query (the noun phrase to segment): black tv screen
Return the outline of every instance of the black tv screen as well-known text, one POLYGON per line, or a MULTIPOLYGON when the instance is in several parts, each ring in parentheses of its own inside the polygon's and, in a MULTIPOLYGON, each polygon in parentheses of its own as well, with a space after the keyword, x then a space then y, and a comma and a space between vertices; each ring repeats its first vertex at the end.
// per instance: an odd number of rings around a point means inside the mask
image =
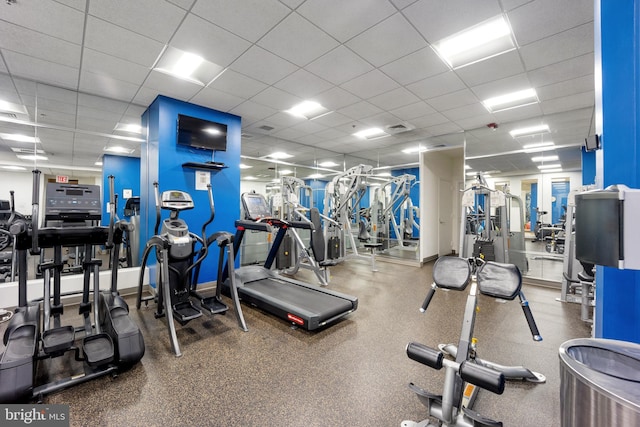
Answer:
POLYGON ((624 259, 622 231, 622 202, 618 197, 618 192, 612 192, 598 191, 598 192, 579 194, 575 196, 575 232, 576 258, 580 261, 606 266, 618 268, 620 259, 624 259))
POLYGON ((202 149, 206 149, 216 151, 226 151, 227 141, 227 125, 183 115, 178 115, 177 140, 178 144, 202 149))

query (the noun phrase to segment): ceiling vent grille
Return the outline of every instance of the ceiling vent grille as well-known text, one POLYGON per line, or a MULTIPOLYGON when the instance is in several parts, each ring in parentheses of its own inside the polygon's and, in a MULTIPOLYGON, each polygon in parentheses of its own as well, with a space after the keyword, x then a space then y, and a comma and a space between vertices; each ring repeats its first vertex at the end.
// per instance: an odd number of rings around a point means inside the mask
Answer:
POLYGON ((275 128, 267 125, 263 125, 258 128, 265 131, 270 131, 274 129, 275 128))
POLYGON ((17 115, 14 113, 10 113, 2 112, 4 113, 0 113, 0 117, 8 118, 13 119, 17 119, 17 115))
POLYGON ((391 134, 397 134, 413 130, 416 128, 412 125, 406 122, 400 122, 400 123, 392 125, 390 125, 386 127, 386 131, 391 134))

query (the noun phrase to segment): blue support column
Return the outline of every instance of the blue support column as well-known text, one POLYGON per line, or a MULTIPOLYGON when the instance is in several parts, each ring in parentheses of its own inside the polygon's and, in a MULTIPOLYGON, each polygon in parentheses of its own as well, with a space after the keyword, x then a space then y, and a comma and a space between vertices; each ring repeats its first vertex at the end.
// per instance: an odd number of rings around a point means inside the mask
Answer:
MULTIPOLYGON (((153 182, 158 181, 160 192, 176 189, 188 192, 192 197, 195 204, 195 209, 181 212, 179 217, 186 221, 191 232, 200 235, 202 226, 210 216, 208 192, 195 189, 196 170, 183 167, 184 163, 213 161, 225 163, 228 167, 218 172, 212 171, 210 176, 215 202, 215 220, 207 229, 208 236, 217 231, 235 231, 234 223, 240 216, 240 169, 241 119, 237 116, 169 98, 159 95, 142 115, 142 124, 147 130, 148 137, 141 149, 141 175, 140 179, 141 213, 141 250, 144 250, 144 244, 153 234, 156 220, 153 182), (177 128, 178 114, 184 115, 227 125, 227 151, 216 151, 197 149, 177 144, 177 128)), ((216 280, 218 246, 214 245, 210 248, 212 252, 202 265, 200 276, 200 282, 216 280)), ((155 258, 149 257, 150 275, 153 283, 155 258)), ((164 212, 162 218, 168 217, 168 213, 164 212)))
POLYGON ((596 170, 596 155, 595 151, 587 152, 583 146, 581 150, 582 176, 582 185, 590 185, 595 184, 596 170))
MULTIPOLYGON (((640 0, 601 1, 595 0, 595 32, 596 120, 596 132, 602 135, 602 148, 601 181, 605 187, 614 184, 624 184, 632 188, 640 188, 640 172, 638 165, 640 158, 640 46, 640 0)), ((640 272, 598 266, 596 276, 596 299, 595 332, 596 337, 616 339, 640 343, 640 272)))

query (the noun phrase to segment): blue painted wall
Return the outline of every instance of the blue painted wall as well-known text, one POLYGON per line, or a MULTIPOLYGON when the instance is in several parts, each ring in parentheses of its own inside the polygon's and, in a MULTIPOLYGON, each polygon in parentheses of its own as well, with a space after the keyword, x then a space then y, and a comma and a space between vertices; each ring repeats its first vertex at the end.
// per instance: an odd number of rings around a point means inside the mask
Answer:
MULTIPOLYGON (((602 183, 604 187, 614 184, 624 184, 632 188, 640 187, 640 170, 638 166, 640 159, 640 67, 640 0, 596 1, 594 19, 596 94, 596 133, 602 134, 602 183)), ((640 343, 640 272, 598 266, 596 273, 596 299, 595 332, 596 337, 616 339, 640 343)))
POLYGON ((140 196, 140 158, 111 155, 103 155, 103 197, 102 220, 102 225, 108 225, 109 214, 105 207, 109 200, 109 185, 108 176, 112 174, 115 178, 114 182, 115 192, 118 195, 117 206, 118 204, 117 215, 120 219, 124 219, 124 209, 126 201, 123 197, 123 189, 131 189, 133 196, 140 196))
POLYGON ((583 146, 581 153, 582 165, 582 185, 588 185, 595 184, 596 170, 596 155, 595 151, 586 152, 583 146))
MULTIPOLYGON (((240 117, 159 95, 142 116, 142 125, 148 129, 147 142, 143 143, 141 150, 141 176, 140 180, 141 210, 141 242, 146 242, 153 234, 155 223, 155 200, 153 182, 158 181, 160 192, 174 189, 189 192, 195 202, 195 209, 181 212, 179 217, 186 221, 191 231, 200 235, 202 226, 210 216, 208 192, 195 189, 196 170, 182 167, 185 162, 204 162, 213 160, 225 163, 228 167, 219 172, 211 172, 211 182, 213 189, 216 213, 215 220, 207 229, 208 234, 223 230, 231 232, 235 231, 234 223, 240 216, 240 169, 241 121, 240 117), (177 114, 181 114, 227 125, 227 150, 215 152, 177 145, 177 114)), ((207 260, 202 264, 200 283, 216 280, 218 248, 214 244, 207 260)), ((149 260, 151 278, 155 277, 155 259, 149 260)), ((163 213, 162 218, 168 217, 168 211, 163 213)))

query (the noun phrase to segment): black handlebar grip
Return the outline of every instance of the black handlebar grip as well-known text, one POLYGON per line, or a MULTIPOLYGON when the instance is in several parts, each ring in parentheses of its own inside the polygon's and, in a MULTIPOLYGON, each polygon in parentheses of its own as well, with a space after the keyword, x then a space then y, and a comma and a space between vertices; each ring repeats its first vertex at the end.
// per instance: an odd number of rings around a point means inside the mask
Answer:
POLYGON ((435 293, 436 286, 432 286, 427 295, 420 309, 420 311, 424 313, 428 307, 435 293))
POLYGON ((428 366, 434 369, 438 370, 442 369, 444 356, 442 351, 436 350, 422 344, 412 342, 407 345, 406 350, 408 357, 413 360, 428 366))
POLYGON ((504 392, 505 382, 505 377, 503 373, 475 363, 467 361, 463 361, 460 365, 459 372, 461 378, 465 381, 497 394, 501 394, 504 392))
POLYGON ((156 221, 154 229, 154 235, 158 235, 160 225, 161 215, 160 199, 159 190, 159 184, 156 180, 155 182, 153 182, 155 200, 156 212, 156 221))
POLYGON ((112 174, 108 176, 109 190, 109 211, 110 215, 109 222, 108 237, 106 245, 105 244, 106 248, 113 248, 113 240, 115 220, 116 210, 116 199, 114 182, 115 178, 112 174))
POLYGON ((541 336, 527 301, 522 301, 521 305, 526 319, 534 341, 542 341, 543 339, 541 336))
POLYGON ((38 239, 38 233, 39 219, 38 215, 39 211, 39 199, 40 177, 41 171, 36 169, 32 171, 33 173, 32 203, 32 243, 30 251, 31 255, 38 255, 40 251, 38 239))

